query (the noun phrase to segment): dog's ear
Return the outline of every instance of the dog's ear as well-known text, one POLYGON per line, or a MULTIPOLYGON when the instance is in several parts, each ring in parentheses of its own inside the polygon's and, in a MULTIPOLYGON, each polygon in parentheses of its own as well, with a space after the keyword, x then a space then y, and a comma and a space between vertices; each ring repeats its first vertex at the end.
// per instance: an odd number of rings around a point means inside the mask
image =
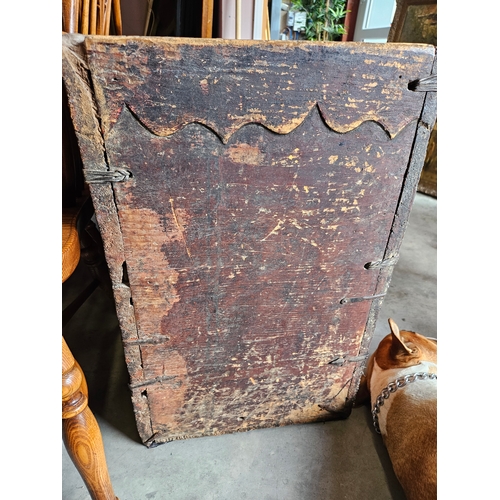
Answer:
POLYGON ((406 345, 400 333, 400 331, 397 325, 390 317, 388 321, 391 329, 392 338, 391 353, 391 357, 396 358, 401 356, 415 356, 417 353, 415 349, 411 349, 408 345, 406 345))
POLYGON ((392 335, 392 343, 394 347, 398 350, 402 350, 411 355, 411 350, 404 342, 400 334, 400 331, 397 325, 391 317, 388 320, 392 335))

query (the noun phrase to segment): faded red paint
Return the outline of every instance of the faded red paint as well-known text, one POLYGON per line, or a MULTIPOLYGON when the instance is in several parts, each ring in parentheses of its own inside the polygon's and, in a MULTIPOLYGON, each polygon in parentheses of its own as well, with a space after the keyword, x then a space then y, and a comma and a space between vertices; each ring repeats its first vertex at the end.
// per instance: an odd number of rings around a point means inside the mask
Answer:
MULTIPOLYGON (((355 44, 293 44, 93 37, 85 40, 86 59, 92 76, 94 95, 73 73, 75 64, 66 66, 66 77, 76 115, 82 112, 76 90, 80 85, 97 106, 109 168, 127 168, 133 175, 128 182, 92 188, 114 285, 139 432, 148 445, 175 439, 330 419, 334 412, 348 414, 359 382, 361 361, 329 364, 336 357, 353 358, 366 353, 381 299, 364 298, 385 293, 392 268, 366 268, 366 264, 397 255, 421 166, 419 147, 427 138, 419 116, 434 116, 424 105, 425 94, 408 91, 408 81, 432 72, 434 49, 423 46, 371 46, 355 44), (129 282, 121 277, 126 267, 129 282)), ((75 128, 80 136, 92 117, 75 118, 75 128)), ((82 155, 87 169, 86 147, 82 141, 82 155)))

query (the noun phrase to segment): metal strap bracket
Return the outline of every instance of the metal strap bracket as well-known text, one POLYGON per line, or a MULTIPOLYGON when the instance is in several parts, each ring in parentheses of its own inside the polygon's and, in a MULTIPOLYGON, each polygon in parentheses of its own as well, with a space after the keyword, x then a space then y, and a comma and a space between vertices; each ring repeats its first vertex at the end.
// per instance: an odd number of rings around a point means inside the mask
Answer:
POLYGON ((386 259, 370 262, 369 262, 364 266, 366 270, 367 269, 383 268, 393 266, 398 262, 399 256, 398 254, 396 255, 386 259))
POLYGON ((84 176, 86 183, 95 183, 118 182, 123 182, 127 180, 132 177, 132 173, 125 169, 116 168, 118 169, 108 170, 107 171, 101 170, 97 170, 83 169, 84 176))
POLYGON ((338 366, 342 366, 346 364, 346 363, 357 362, 361 362, 366 360, 368 356, 369 355, 353 356, 348 356, 340 355, 336 357, 331 361, 327 364, 338 366))
POLYGON ((437 92, 437 74, 436 74, 412 81, 408 84, 408 89, 412 91, 419 92, 437 92))
POLYGON ((383 294, 371 295, 373 296, 356 297, 352 297, 350 298, 346 297, 340 300, 340 304, 359 302, 366 300, 372 300, 378 298, 384 297, 387 293, 381 293, 383 294))

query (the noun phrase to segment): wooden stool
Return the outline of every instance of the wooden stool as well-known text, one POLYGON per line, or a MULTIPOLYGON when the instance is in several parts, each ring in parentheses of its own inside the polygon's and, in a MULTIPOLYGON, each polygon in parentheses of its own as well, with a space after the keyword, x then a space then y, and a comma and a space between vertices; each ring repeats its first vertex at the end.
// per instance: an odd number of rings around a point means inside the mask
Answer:
MULTIPOLYGON (((69 455, 83 479, 93 500, 116 500, 108 472, 101 434, 97 422, 88 405, 88 391, 86 382, 82 369, 76 361, 63 338, 62 343, 62 420, 63 440, 69 455)), ((63 212, 62 235, 62 283, 66 281, 74 271, 80 259, 80 245, 77 224, 80 210, 71 210, 63 212)))

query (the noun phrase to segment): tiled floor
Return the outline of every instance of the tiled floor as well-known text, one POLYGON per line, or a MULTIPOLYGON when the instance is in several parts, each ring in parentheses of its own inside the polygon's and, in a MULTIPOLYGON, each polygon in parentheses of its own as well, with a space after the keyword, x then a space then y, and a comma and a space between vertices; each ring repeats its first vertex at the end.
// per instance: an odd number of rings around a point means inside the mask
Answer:
MULTIPOLYGON (((150 449, 141 444, 137 432, 127 384, 128 380, 113 301, 98 289, 67 325, 63 333, 69 345, 85 372, 89 386, 91 407, 101 427, 109 470, 116 494, 120 500, 154 499, 159 500, 335 500, 375 500, 404 499, 404 495, 392 471, 391 465, 380 437, 372 428, 368 407, 355 408, 348 419, 341 421, 259 430, 243 433, 172 442, 150 449)), ((380 339, 388 333, 387 318, 392 316, 401 328, 436 337, 436 221, 437 199, 421 194, 417 194, 397 266, 394 271, 389 291, 381 311, 370 350, 374 349, 380 339)), ((90 498, 81 479, 63 447, 62 496, 63 500, 81 500, 90 498)), ((85 269, 80 268, 65 285, 67 296, 87 277, 85 269)))

